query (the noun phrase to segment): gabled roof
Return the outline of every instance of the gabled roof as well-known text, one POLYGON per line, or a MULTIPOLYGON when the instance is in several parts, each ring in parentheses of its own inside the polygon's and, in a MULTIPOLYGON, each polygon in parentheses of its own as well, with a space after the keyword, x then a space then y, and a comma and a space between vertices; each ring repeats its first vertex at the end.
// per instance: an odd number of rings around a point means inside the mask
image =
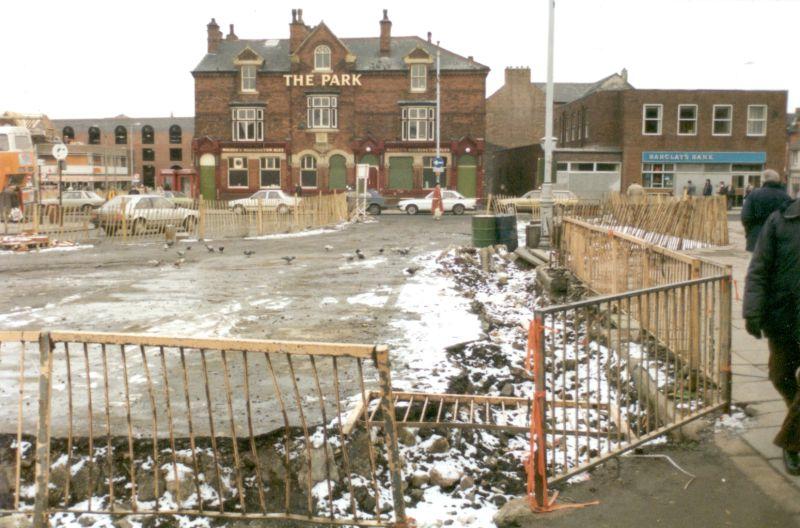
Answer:
POLYGON ((295 51, 295 54, 304 47, 312 38, 315 35, 323 30, 327 31, 335 40, 341 46, 349 53, 351 52, 347 45, 333 33, 327 25, 322 20, 318 25, 311 29, 295 51))
MULTIPOLYGON (((247 45, 265 60, 258 70, 265 72, 290 72, 291 66, 288 39, 262 40, 241 40, 220 42, 217 53, 207 53, 192 73, 223 72, 235 72, 234 59, 247 45)), ((405 56, 419 47, 434 57, 436 53, 436 45, 416 36, 391 37, 390 55, 382 56, 380 52, 380 41, 379 37, 359 38, 344 38, 339 40, 356 56, 355 71, 404 71, 408 68, 404 61, 405 56)), ((440 59, 440 66, 443 71, 481 71, 488 72, 488 67, 442 48, 440 59)))
MULTIPOLYGON (((618 73, 614 73, 592 83, 554 83, 554 102, 565 104, 587 96, 592 93, 605 90, 633 89, 634 88, 623 76, 618 73)), ((546 89, 546 83, 531 83, 544 92, 546 89)))

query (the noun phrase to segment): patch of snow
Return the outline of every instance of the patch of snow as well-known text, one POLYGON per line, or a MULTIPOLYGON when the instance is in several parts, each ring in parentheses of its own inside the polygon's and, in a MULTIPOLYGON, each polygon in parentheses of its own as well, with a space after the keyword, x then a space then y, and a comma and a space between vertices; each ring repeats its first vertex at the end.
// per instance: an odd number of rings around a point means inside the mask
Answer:
POLYGON ((382 296, 372 292, 361 293, 347 298, 347 302, 350 304, 361 304, 377 308, 385 306, 388 300, 388 296, 382 296))

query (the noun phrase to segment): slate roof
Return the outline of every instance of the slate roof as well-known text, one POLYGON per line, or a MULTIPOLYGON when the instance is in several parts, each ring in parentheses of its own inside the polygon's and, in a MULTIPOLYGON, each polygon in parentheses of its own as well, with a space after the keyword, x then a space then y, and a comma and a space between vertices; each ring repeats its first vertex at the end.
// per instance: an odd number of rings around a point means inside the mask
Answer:
MULTIPOLYGON (((553 95, 555 103, 567 103, 579 99, 595 86, 596 83, 564 83, 554 82, 553 85, 554 91, 553 95)), ((546 90, 546 83, 538 82, 531 83, 543 92, 546 90)))
POLYGON ((184 134, 193 134, 194 128, 194 117, 166 117, 134 118, 123 115, 107 118, 52 119, 53 126, 57 129, 59 135, 64 126, 72 126, 77 131, 80 129, 87 129, 92 126, 97 126, 104 133, 113 133, 117 125, 121 125, 129 128, 132 123, 139 123, 136 127, 137 134, 143 125, 149 125, 153 127, 155 131, 168 130, 171 125, 176 124, 180 126, 184 134))
MULTIPOLYGON (((263 72, 290 72, 289 39, 260 40, 240 39, 221 41, 217 53, 207 53, 192 73, 217 72, 234 72, 238 69, 234 64, 235 57, 248 46, 262 57, 264 61, 259 70, 263 72)), ((364 38, 341 38, 341 42, 356 56, 355 71, 404 71, 408 68, 402 59, 419 46, 435 58, 436 45, 416 36, 404 37, 391 37, 390 53, 387 57, 380 54, 380 39, 376 37, 364 38)), ((489 71, 488 67, 442 48, 441 47, 440 66, 443 71, 489 71)))

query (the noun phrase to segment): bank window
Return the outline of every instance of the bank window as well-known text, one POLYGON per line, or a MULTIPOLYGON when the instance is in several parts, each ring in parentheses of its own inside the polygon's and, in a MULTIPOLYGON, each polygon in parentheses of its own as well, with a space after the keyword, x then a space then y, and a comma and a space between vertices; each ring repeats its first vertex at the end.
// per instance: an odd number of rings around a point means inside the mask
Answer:
POLYGON ((308 126, 313 129, 336 129, 338 126, 338 97, 331 95, 313 95, 307 97, 307 116, 308 126))
POLYGON ((317 159, 310 155, 305 155, 301 160, 301 186, 304 188, 313 188, 317 187, 317 159))
POLYGON ((659 104, 646 104, 643 108, 643 126, 642 131, 643 135, 660 135, 662 131, 662 117, 663 105, 659 104))
POLYGON ((411 92, 423 92, 427 90, 427 66, 424 64, 413 64, 410 66, 411 86, 411 92))
POLYGON ((579 172, 590 172, 594 171, 594 163, 571 163, 571 169, 574 173, 576 171, 579 172))
POLYGON ((765 136, 766 134, 767 106, 765 105, 748 105, 747 110, 747 136, 765 136))
POLYGON ((424 106, 422 107, 404 107, 402 110, 402 139, 406 141, 427 141, 434 140, 435 130, 434 131, 435 117, 435 107, 424 106))
POLYGON ((683 104, 678 106, 678 129, 677 131, 678 135, 696 135, 697 131, 697 104, 683 104))
POLYGON ((713 105, 713 112, 712 135, 731 135, 732 123, 732 105, 713 105))
POLYGON ((556 164, 556 170, 559 171, 568 171, 569 167, 569 164, 567 163, 562 162, 556 164))
POLYGON ((446 187, 446 170, 447 158, 443 158, 445 165, 444 170, 437 176, 433 169, 433 164, 434 156, 425 156, 423 159, 423 188, 428 189, 434 188, 437 183, 443 187, 446 187))
POLYGON ((232 135, 234 141, 263 141, 264 134, 263 127, 263 109, 257 108, 234 108, 232 111, 232 135))
POLYGON ((260 160, 260 187, 265 188, 280 188, 280 157, 262 157, 260 160))
POLYGON ((256 65, 243 65, 241 68, 241 92, 256 92, 256 65))
POLYGON ((248 188, 248 177, 247 158, 241 157, 232 157, 228 159, 228 188, 248 188))
POLYGON ((324 45, 322 45, 315 48, 314 55, 314 70, 324 70, 331 71, 331 51, 329 47, 324 45))
POLYGON ((642 165, 642 184, 645 188, 668 189, 673 188, 675 164, 652 164, 646 163, 642 165))
POLYGON ((616 172, 618 169, 618 163, 596 163, 596 172, 616 172))

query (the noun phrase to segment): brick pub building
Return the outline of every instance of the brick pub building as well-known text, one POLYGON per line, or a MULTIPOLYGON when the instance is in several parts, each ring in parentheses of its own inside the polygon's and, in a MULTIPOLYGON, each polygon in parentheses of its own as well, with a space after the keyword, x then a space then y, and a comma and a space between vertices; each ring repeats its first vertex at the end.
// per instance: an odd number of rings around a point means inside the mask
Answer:
MULTIPOLYGON (((201 190, 206 198, 242 197, 263 188, 279 188, 292 193, 298 184, 308 193, 328 192, 355 185, 355 164, 370 164, 370 186, 390 196, 423 195, 437 183, 432 167, 435 148, 436 45, 429 39, 391 36, 391 23, 385 10, 377 37, 339 38, 323 22, 312 28, 304 23, 302 10, 293 10, 288 39, 258 40, 238 39, 232 27, 225 39, 214 19, 208 25, 208 52, 192 73, 195 79, 195 122, 194 157, 200 170, 201 190)), ((485 83, 488 67, 441 48, 441 151, 447 165, 441 183, 468 196, 482 195, 485 118, 485 83)))

